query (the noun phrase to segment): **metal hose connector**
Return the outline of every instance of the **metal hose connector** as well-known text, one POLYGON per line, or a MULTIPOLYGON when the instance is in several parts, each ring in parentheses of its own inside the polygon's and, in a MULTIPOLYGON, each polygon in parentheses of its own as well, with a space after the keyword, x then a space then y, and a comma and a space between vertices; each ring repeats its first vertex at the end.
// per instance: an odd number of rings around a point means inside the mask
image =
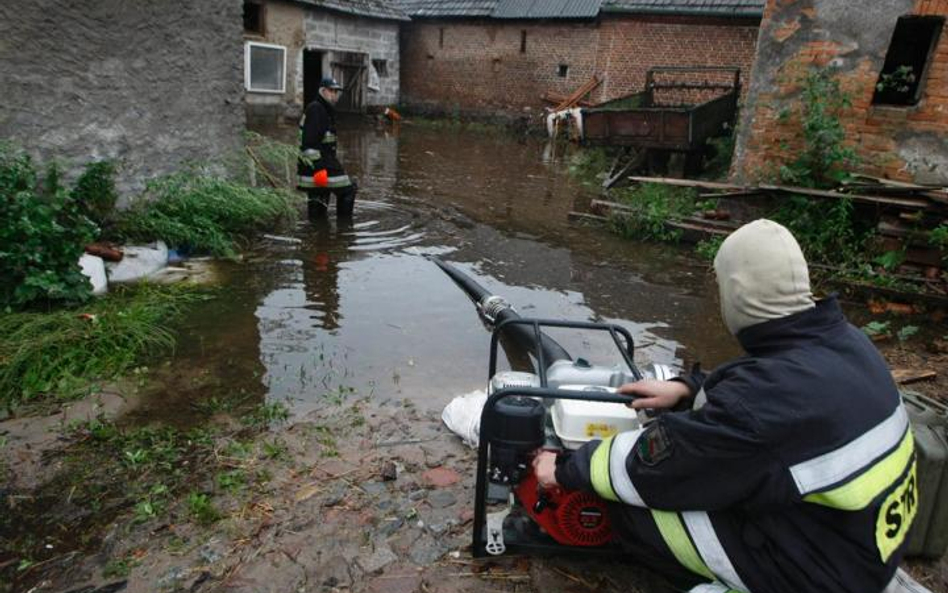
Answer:
POLYGON ((503 297, 495 295, 490 295, 485 297, 477 303, 477 307, 483 319, 490 325, 494 325, 498 316, 502 311, 509 310, 516 312, 510 304, 503 297))

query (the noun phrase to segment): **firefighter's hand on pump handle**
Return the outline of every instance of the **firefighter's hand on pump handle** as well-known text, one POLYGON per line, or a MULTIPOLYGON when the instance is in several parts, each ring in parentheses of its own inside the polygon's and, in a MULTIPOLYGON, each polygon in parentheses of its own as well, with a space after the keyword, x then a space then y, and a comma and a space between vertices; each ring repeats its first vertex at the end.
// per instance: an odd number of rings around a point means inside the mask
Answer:
MULTIPOLYGON (((617 389, 619 393, 634 396, 634 400, 627 405, 634 409, 672 409, 682 400, 692 396, 689 386, 680 381, 666 381, 644 380, 623 385, 617 389)), ((557 454, 553 452, 540 450, 535 456, 532 464, 534 472, 541 487, 550 488, 558 486, 555 475, 557 454)))

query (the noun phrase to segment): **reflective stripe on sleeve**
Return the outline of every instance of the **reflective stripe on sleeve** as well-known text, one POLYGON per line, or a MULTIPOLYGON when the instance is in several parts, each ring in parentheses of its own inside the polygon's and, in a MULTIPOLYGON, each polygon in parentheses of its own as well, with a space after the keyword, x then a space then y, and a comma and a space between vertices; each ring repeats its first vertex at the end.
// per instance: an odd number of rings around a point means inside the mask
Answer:
POLYGON ((590 463, 590 480, 595 491, 602 498, 610 501, 619 502, 619 498, 614 491, 610 477, 610 453, 615 437, 610 437, 600 442, 593 454, 590 463))
POLYGON ((626 460, 632 451, 644 429, 640 428, 634 431, 617 434, 612 446, 609 460, 611 485, 619 499, 626 504, 641 507, 647 506, 636 489, 627 471, 626 460))
POLYGON ((341 175, 339 176, 330 176, 328 179, 328 183, 327 187, 332 188, 338 188, 347 187, 351 185, 350 178, 346 175, 341 175))
POLYGON ((730 586, 743 591, 748 591, 735 569, 715 532, 708 513, 701 511, 688 511, 681 514, 701 557, 712 572, 722 581, 730 586))
POLYGON ((804 497, 805 501, 842 510, 853 511, 864 509, 880 494, 895 482, 905 471, 912 459, 914 451, 914 437, 910 427, 905 433, 898 448, 872 466, 869 470, 840 486, 828 491, 810 494, 804 497))
POLYGON ((298 187, 311 188, 316 188, 315 184, 311 175, 307 176, 308 175, 298 175, 298 187))
POLYGON ((898 446, 903 439, 909 424, 905 408, 900 404, 888 418, 851 442, 837 449, 810 460, 791 466, 790 471, 801 496, 833 485, 852 475, 859 473, 871 464, 882 455, 898 446))
POLYGON ((322 140, 323 143, 328 144, 336 143, 337 139, 336 135, 331 132, 326 132, 322 140))
POLYGON ((302 151, 301 155, 305 158, 316 160, 319 160, 321 157, 321 152, 317 149, 310 148, 302 151))
POLYGON ((705 577, 711 580, 715 580, 715 576, 702 559, 691 540, 677 512, 652 510, 651 514, 665 542, 679 563, 692 572, 705 577))
POLYGON ((715 582, 713 583, 708 583, 702 584, 690 589, 688 593, 741 593, 720 583, 715 582))

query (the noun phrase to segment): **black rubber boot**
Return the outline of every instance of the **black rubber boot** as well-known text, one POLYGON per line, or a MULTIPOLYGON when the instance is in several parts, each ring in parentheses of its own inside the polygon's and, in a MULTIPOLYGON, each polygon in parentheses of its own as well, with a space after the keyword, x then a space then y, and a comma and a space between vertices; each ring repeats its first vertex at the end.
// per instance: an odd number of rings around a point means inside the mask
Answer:
POLYGON ((353 214, 356 194, 356 188, 354 185, 338 190, 336 194, 337 198, 337 218, 351 218, 353 214))
POLYGON ((316 220, 324 218, 327 216, 330 194, 327 190, 311 190, 307 192, 308 196, 307 207, 308 205, 308 218, 311 220, 316 220))

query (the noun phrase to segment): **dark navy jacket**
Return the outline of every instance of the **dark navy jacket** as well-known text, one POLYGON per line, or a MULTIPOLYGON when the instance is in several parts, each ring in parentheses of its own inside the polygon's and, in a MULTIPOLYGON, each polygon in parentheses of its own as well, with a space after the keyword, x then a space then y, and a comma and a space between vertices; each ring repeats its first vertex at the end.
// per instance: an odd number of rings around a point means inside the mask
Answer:
POLYGON ((762 593, 880 593, 896 571, 917 501, 913 439, 899 394, 883 358, 864 334, 846 321, 835 298, 820 301, 814 309, 747 328, 737 335, 747 354, 704 377, 694 376, 684 380, 705 393, 708 402, 698 410, 667 413, 638 431, 587 444, 557 466, 557 479, 565 488, 593 490, 605 498, 623 503, 620 511, 638 515, 636 520, 618 519, 617 525, 641 525, 643 515, 652 520, 668 551, 693 572, 735 590, 762 593))

